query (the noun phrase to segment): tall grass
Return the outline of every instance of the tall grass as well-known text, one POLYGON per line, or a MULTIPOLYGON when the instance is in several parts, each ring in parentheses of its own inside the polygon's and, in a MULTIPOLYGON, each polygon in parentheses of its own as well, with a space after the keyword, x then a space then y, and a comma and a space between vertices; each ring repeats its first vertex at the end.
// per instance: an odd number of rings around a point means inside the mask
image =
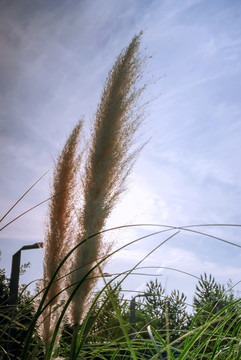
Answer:
MULTIPOLYGON (((78 147, 79 139, 82 128, 82 121, 80 121, 74 129, 68 139, 57 161, 54 174, 54 179, 52 193, 52 199, 49 205, 48 221, 46 225, 45 244, 43 279, 42 285, 44 289, 48 285, 56 270, 59 264, 67 254, 72 243, 72 237, 75 230, 73 218, 74 216, 74 200, 76 196, 76 189, 77 183, 76 174, 80 165, 81 159, 78 155, 78 147)), ((67 269, 65 264, 59 273, 60 278, 53 283, 46 297, 46 303, 50 303, 41 315, 38 330, 41 337, 44 340, 46 351, 47 352, 59 315, 60 309, 59 305, 64 299, 64 293, 61 293, 61 297, 55 296, 60 292, 64 285, 65 279, 63 276, 67 269)))
MULTIPOLYGON (((78 336, 79 326, 86 314, 90 305, 89 300, 91 291, 103 269, 104 262, 100 264, 97 260, 106 253, 110 251, 111 246, 106 246, 101 233, 110 214, 124 190, 126 181, 141 147, 133 148, 136 133, 141 123, 142 115, 137 106, 137 101, 145 88, 138 85, 138 81, 141 76, 143 61, 139 51, 141 33, 133 38, 128 47, 122 51, 108 75, 96 114, 90 141, 84 150, 86 154, 84 160, 78 154, 78 145, 80 141, 81 121, 76 127, 70 136, 58 160, 55 170, 52 197, 49 208, 49 217, 45 239, 44 274, 43 289, 49 283, 54 273, 70 248, 82 242, 64 264, 51 286, 45 298, 45 309, 41 314, 42 320, 39 326, 39 333, 44 342, 47 354, 58 321, 61 303, 65 302, 67 293, 72 297, 66 313, 69 322, 74 325, 73 344, 71 348, 75 349, 75 342, 78 336), (77 290, 72 286, 91 272, 92 273, 88 280, 82 282, 77 290), (77 181, 77 176, 82 170, 80 186, 77 181), (67 292, 58 293, 66 285, 67 292), (99 234, 84 241, 82 241, 92 234, 99 234), (66 277, 61 276, 68 271, 70 274, 66 277)), ((58 337, 54 336, 57 342, 58 337)))
MULTIPOLYGON (((75 240, 76 244, 87 236, 100 232, 104 228, 106 221, 120 196, 125 189, 125 182, 140 149, 131 150, 135 137, 136 132, 141 122, 140 112, 133 111, 137 101, 144 88, 137 88, 137 80, 141 73, 142 60, 138 52, 140 41, 140 35, 134 37, 129 46, 120 54, 108 75, 96 114, 86 163, 82 181, 83 200, 78 219, 78 225, 79 233, 75 240)), ((72 273, 70 281, 74 283, 90 270, 96 260, 108 250, 104 244, 101 234, 84 243, 75 253, 72 270, 77 270, 72 273)), ((89 294, 95 283, 94 278, 84 283, 74 297, 69 310, 70 321, 74 324, 79 324, 85 312, 89 294)))
MULTIPOLYGON (((240 300, 235 300, 218 311, 210 313, 205 323, 200 324, 199 318, 202 314, 198 312, 187 330, 180 332, 179 337, 171 342, 173 329, 166 327, 167 334, 147 323, 143 325, 142 329, 135 332, 135 336, 130 336, 131 330, 129 320, 123 317, 113 294, 113 284, 117 282, 117 286, 122 283, 124 279, 134 272, 136 268, 140 268, 143 261, 154 252, 158 251, 165 243, 178 235, 178 231, 185 232, 185 228, 170 228, 163 229, 161 225, 156 233, 151 233, 142 238, 136 239, 107 255, 108 258, 119 252, 124 248, 134 244, 138 247, 139 241, 149 241, 150 236, 158 236, 162 233, 159 243, 134 266, 123 273, 115 275, 108 281, 94 298, 84 320, 80 325, 73 354, 71 350, 70 342, 62 342, 61 349, 59 341, 55 349, 56 338, 66 313, 74 295, 72 292, 60 314, 52 340, 44 359, 53 359, 59 355, 66 359, 131 359, 179 359, 239 359, 241 355, 240 348, 241 333, 240 308, 240 300), (105 303, 96 313, 95 309, 101 295, 105 290, 108 294, 106 300, 112 303, 122 335, 116 339, 105 339, 97 333, 94 341, 90 332, 104 309, 105 303), (163 234, 171 232, 163 241, 163 234), (145 336, 148 332, 149 337, 145 336)), ((31 323, 27 330, 24 344, 19 344, 19 359, 26 360, 43 358, 43 348, 34 331, 41 315, 45 310, 47 296, 51 288, 51 284, 44 291, 43 298, 31 323)), ((93 266, 87 274, 74 285, 74 292, 78 290, 88 277, 95 276, 95 269, 106 261, 105 257, 98 260, 97 264, 93 266)), ((71 254, 82 244, 78 244, 75 248, 70 251, 63 260, 51 281, 55 279, 62 270, 71 254)), ((70 323, 69 332, 71 338, 73 328, 70 323)), ((205 233, 207 237, 214 236, 205 233)), ((232 245, 240 247, 237 243, 232 245)), ((13 321, 17 321, 17 315, 13 321)), ((168 320, 168 309, 166 319, 168 320)), ((116 231, 112 229, 106 231, 116 231)))
MULTIPOLYGON (((53 277, 41 296, 42 300, 29 326, 22 325, 25 330, 25 337, 23 342, 17 343, 18 347, 17 359, 25 360, 36 359, 53 359, 58 356, 67 359, 115 359, 154 359, 228 359, 236 360, 241 358, 240 342, 241 338, 241 308, 240 299, 235 300, 218 311, 211 311, 206 318, 206 322, 200 325, 201 312, 197 313, 188 329, 180 333, 178 338, 171 342, 173 329, 167 327, 168 334, 165 334, 153 325, 148 323, 144 324, 141 329, 136 331, 134 338, 130 336, 132 330, 129 325, 129 319, 123 318, 113 293, 113 284, 118 282, 117 286, 138 268, 142 268, 142 263, 154 252, 158 251, 167 242, 172 241, 173 237, 178 236, 178 232, 187 232, 187 227, 168 227, 164 228, 160 225, 154 225, 160 228, 154 233, 152 232, 142 238, 136 239, 105 256, 109 258, 124 248, 135 245, 139 247, 139 241, 150 241, 150 237, 162 235, 157 245, 130 269, 126 269, 123 273, 115 275, 108 281, 94 298, 84 320, 80 325, 74 351, 72 355, 69 340, 65 343, 63 339, 56 343, 56 337, 65 319, 65 315, 72 300, 74 293, 69 296, 65 305, 61 310, 60 315, 55 327, 51 343, 44 356, 44 343, 39 339, 35 330, 47 304, 46 300, 51 289, 51 285, 63 270, 68 259, 81 245, 81 242, 67 254, 57 269, 53 277), (122 335, 116 339, 104 339, 100 334, 96 333, 94 342, 91 331, 104 309, 105 303, 96 313, 95 309, 101 295, 105 291, 109 292, 106 300, 112 303, 122 335), (149 338, 146 336, 148 327, 149 338), (165 233, 167 234, 163 241, 165 233)), ((92 266, 89 272, 74 285, 74 292, 78 290, 88 277, 95 276, 95 269, 106 261, 105 257, 98 259, 97 264, 92 266)), ((19 308, 12 319, 12 323, 20 332, 21 324, 21 316, 26 312, 26 308, 19 308)), ((217 246, 220 241, 225 241, 228 246, 235 246, 240 248, 239 244, 230 242, 225 239, 217 238, 217 246)), ((70 323, 69 328, 71 338, 73 328, 70 323)), ((61 296, 61 292, 67 290, 63 287, 57 296, 61 296)), ((209 238, 215 236, 202 232, 209 238)), ((192 276, 192 274, 185 273, 185 276, 192 276)), ((104 232, 115 231, 115 229, 111 229, 104 232)), ((91 238, 87 238, 82 241, 87 241, 91 238)), ((198 232, 197 228, 191 229, 198 232)))

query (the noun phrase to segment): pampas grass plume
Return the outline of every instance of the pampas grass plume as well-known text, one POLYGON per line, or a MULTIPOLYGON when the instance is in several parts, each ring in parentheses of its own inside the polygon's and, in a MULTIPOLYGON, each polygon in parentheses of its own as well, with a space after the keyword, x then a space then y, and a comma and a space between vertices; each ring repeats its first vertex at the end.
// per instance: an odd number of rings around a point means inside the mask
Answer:
MULTIPOLYGON (((48 216, 48 221, 46 225, 45 242, 43 289, 47 286, 54 274, 58 266, 69 251, 71 246, 71 236, 73 228, 74 194, 76 190, 76 176, 79 169, 80 162, 80 158, 77 154, 80 133, 82 129, 82 121, 80 121, 74 129, 68 139, 58 159, 55 167, 52 192, 52 199, 49 205, 48 216)), ((57 305, 61 302, 64 296, 57 296, 61 291, 65 285, 65 280, 63 276, 65 273, 67 264, 61 268, 59 274, 60 279, 56 279, 51 286, 46 298, 46 303, 50 302, 50 304, 43 313, 40 319, 41 323, 39 330, 41 337, 44 340, 46 349, 47 349, 50 343, 55 326, 58 319, 58 314, 60 310, 57 305)))
MULTIPOLYGON (((136 103, 144 88, 136 88, 138 77, 140 76, 143 63, 138 51, 141 35, 135 36, 127 48, 120 54, 108 75, 96 114, 96 118, 91 137, 90 147, 85 168, 83 183, 83 203, 79 218, 79 233, 76 239, 76 245, 86 237, 102 231, 111 212, 125 189, 125 183, 140 149, 130 150, 133 143, 133 139, 141 123, 142 118, 140 113, 135 109, 136 103)), ((93 265, 106 251, 101 234, 90 239, 79 247, 75 253, 74 270, 71 277, 72 283, 77 283, 91 269, 93 265)), ((72 324, 79 324, 88 310, 90 292, 98 277, 96 272, 91 274, 91 278, 83 283, 73 299, 70 309, 70 320, 72 324)))

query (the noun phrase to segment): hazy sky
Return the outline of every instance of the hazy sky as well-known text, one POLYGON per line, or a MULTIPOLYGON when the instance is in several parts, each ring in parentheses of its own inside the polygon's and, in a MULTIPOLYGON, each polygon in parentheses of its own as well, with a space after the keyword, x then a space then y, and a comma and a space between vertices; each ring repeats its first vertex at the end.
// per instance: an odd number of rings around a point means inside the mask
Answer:
MULTIPOLYGON (((131 40, 134 35, 144 30, 141 51, 148 59, 144 72, 146 81, 151 82, 146 94, 146 99, 151 100, 142 130, 144 140, 151 138, 141 154, 131 177, 128 191, 116 208, 108 226, 141 223, 150 223, 180 226, 195 224, 241 224, 241 169, 240 165, 241 147, 241 105, 240 101, 241 85, 241 2, 233 0, 91 0, 87 1, 67 0, 0 0, 0 106, 1 215, 5 213, 24 191, 45 172, 50 169, 48 174, 2 223, 3 225, 23 211, 48 197, 54 160, 61 149, 68 135, 78 120, 84 116, 87 128, 93 119, 105 79, 118 54, 131 40)), ((191 295, 196 280, 186 275, 159 267, 172 267, 198 276, 204 271, 212 273, 220 282, 225 282, 230 278, 235 282, 241 280, 241 253, 240 249, 197 234, 182 232, 158 249, 142 266, 151 266, 155 268, 139 270, 154 276, 132 275, 124 285, 125 289, 142 290, 146 281, 159 275, 168 292, 176 286, 191 295)), ((46 203, 1 231, 1 265, 9 273, 12 254, 22 246, 44 240, 46 203)), ((172 233, 163 233, 143 240, 131 248, 127 248, 110 263, 107 270, 113 274, 128 269, 172 233)), ((23 251, 23 261, 31 261, 31 269, 22 280, 26 282, 41 276, 42 250, 23 251)), ((241 245, 239 228, 216 227, 212 228, 195 228, 241 245)), ((147 229, 135 228, 111 236, 117 239, 118 245, 147 233, 147 229)))

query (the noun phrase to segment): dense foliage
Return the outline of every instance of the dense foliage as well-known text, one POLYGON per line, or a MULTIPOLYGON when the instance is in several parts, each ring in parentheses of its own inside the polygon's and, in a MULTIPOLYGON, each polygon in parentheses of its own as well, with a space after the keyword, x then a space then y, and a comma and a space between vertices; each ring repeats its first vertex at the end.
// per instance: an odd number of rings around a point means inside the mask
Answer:
MULTIPOLYGON (((19 289, 19 294, 18 303, 15 305, 9 305, 9 287, 10 279, 7 277, 4 269, 0 269, 0 338, 0 356, 8 352, 15 356, 19 353, 18 349, 23 342, 28 328, 34 314, 34 310, 31 293, 26 289, 26 285, 21 285, 19 289)), ((30 265, 30 263, 22 265, 20 271, 20 275, 22 275, 30 265)), ((39 340, 35 333, 35 335, 31 347, 32 350, 34 344, 36 344, 39 340)))
MULTIPOLYGON (((168 359, 176 358, 197 359, 239 359, 241 355, 239 347, 240 331, 240 302, 238 298, 238 293, 234 294, 231 281, 224 285, 218 283, 212 275, 203 273, 198 281, 193 298, 193 311, 187 309, 185 294, 174 290, 168 295, 162 284, 156 279, 147 283, 143 293, 139 293, 131 300, 135 302, 135 324, 130 327, 130 301, 125 298, 120 284, 110 284, 102 291, 93 295, 94 306, 88 315, 89 319, 82 334, 84 340, 81 349, 79 359, 111 359, 117 357, 124 359, 130 358, 130 353, 123 329, 123 325, 127 334, 131 334, 132 344, 137 358, 154 358, 157 352, 155 344, 160 351, 159 358, 168 359), (181 356, 186 352, 186 357, 181 356), (149 324, 151 327, 146 331, 149 324)), ((0 319, 1 329, 0 338, 1 342, 0 353, 2 355, 9 350, 9 341, 15 345, 10 347, 13 360, 19 354, 34 313, 32 301, 33 296, 28 292, 22 292, 17 305, 13 309, 9 304, 9 281, 4 270, 0 270, 0 319), (12 332, 8 333, 11 327, 12 332)), ((61 356, 65 359, 69 357, 73 331, 71 324, 65 323, 59 345, 56 351, 56 356, 61 356)), ((33 354, 35 359, 43 359, 43 347, 36 332, 34 332, 28 351, 33 354)))
MULTIPOLYGON (((189 351, 195 359, 236 359, 239 349, 237 340, 240 336, 240 303, 232 289, 231 282, 226 285, 217 283, 213 276, 205 273, 199 277, 193 299, 193 312, 187 311, 186 296, 175 289, 168 295, 161 283, 156 280, 148 282, 143 293, 135 297, 135 320, 134 329, 130 327, 130 300, 125 299, 120 284, 108 285, 104 291, 95 295, 92 300, 99 297, 89 316, 89 320, 82 335, 85 339, 82 348, 83 357, 78 357, 88 359, 87 354, 93 354, 88 358, 105 359, 112 359, 115 353, 121 358, 125 359, 130 355, 123 330, 123 323, 128 334, 134 331, 133 345, 138 356, 153 357, 156 353, 154 343, 150 339, 150 334, 147 330, 147 326, 150 325, 163 358, 178 358, 192 342, 192 346, 189 351)), ((8 331, 10 324, 14 331, 14 343, 13 354, 18 354, 33 316, 34 312, 31 302, 31 297, 29 293, 23 293, 14 311, 8 306, 9 290, 9 280, 5 274, 5 270, 0 270, 0 311, 1 333, 1 355, 8 349, 9 335, 8 331)), ((66 322, 56 354, 68 358, 71 345, 72 333, 72 326, 66 322)), ((34 334, 29 351, 34 352, 37 359, 41 359, 43 355, 42 348, 36 332, 34 334)))

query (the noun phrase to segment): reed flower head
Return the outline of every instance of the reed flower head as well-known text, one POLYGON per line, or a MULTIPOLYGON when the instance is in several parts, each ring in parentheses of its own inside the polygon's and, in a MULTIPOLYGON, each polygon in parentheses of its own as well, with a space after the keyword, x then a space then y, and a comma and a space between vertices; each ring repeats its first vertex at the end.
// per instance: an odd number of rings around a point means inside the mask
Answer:
MULTIPOLYGON (((42 322, 40 328, 40 335, 45 341, 45 347, 47 352, 61 309, 58 304, 65 301, 63 289, 68 289, 69 296, 72 293, 76 284, 80 285, 73 298, 68 310, 69 321, 75 325, 74 338, 78 335, 78 327, 89 308, 90 294, 102 269, 91 271, 98 261, 109 250, 105 244, 101 235, 91 236, 102 231, 111 212, 125 189, 126 180, 130 172, 141 147, 133 149, 134 138, 142 120, 142 114, 137 107, 137 101, 145 88, 137 85, 142 73, 143 58, 139 56, 140 35, 135 36, 127 48, 122 51, 108 75, 97 110, 90 140, 85 149, 85 162, 83 166, 83 157, 76 155, 82 126, 82 121, 74 129, 58 159, 54 174, 54 179, 52 193, 53 197, 49 207, 49 219, 47 225, 45 240, 44 275, 44 288, 49 283, 60 263, 72 248, 81 243, 61 269, 56 280, 52 284, 47 294, 45 304, 48 304, 42 315, 42 322), (81 181, 77 179, 80 169, 84 169, 81 181), (81 283, 85 276, 92 271, 92 273, 81 283), (81 184, 80 193, 78 188, 81 184), (85 238, 89 239, 82 243, 85 238)), ((74 349, 75 341, 72 347, 74 349)))
MULTIPOLYGON (((80 133, 82 129, 82 121, 80 121, 74 129, 68 139, 57 161, 54 172, 54 176, 52 192, 52 199, 49 205, 47 229, 45 235, 44 273, 43 284, 43 289, 47 286, 54 274, 59 264, 70 250, 73 232, 74 194, 76 190, 76 175, 79 169, 80 163, 80 158, 77 154, 80 133)), ((49 301, 50 304, 43 313, 41 317, 41 324, 39 328, 40 335, 45 341, 46 347, 48 347, 58 318, 58 314, 60 310, 59 305, 63 298, 63 294, 58 296, 65 284, 64 276, 66 269, 66 265, 61 268, 58 276, 60 279, 56 279, 51 286, 46 298, 46 305, 49 301)))
MULTIPOLYGON (((96 114, 96 118, 92 133, 89 151, 87 159, 83 181, 83 203, 79 218, 79 232, 76 243, 91 235, 98 233, 103 229, 108 218, 118 199, 125 189, 125 183, 140 149, 131 150, 133 139, 142 121, 141 113, 135 109, 137 101, 144 88, 137 88, 137 81, 140 76, 143 62, 139 54, 140 35, 134 37, 129 46, 120 54, 108 75, 96 114)), ((71 277, 72 283, 77 283, 92 267, 105 252, 107 248, 103 245, 102 236, 98 235, 90 239, 80 246, 75 253, 74 270, 71 277)), ((96 281, 97 273, 93 272, 91 278, 83 283, 73 299, 70 309, 70 316, 72 324, 78 324, 87 310, 89 294, 96 281)))

